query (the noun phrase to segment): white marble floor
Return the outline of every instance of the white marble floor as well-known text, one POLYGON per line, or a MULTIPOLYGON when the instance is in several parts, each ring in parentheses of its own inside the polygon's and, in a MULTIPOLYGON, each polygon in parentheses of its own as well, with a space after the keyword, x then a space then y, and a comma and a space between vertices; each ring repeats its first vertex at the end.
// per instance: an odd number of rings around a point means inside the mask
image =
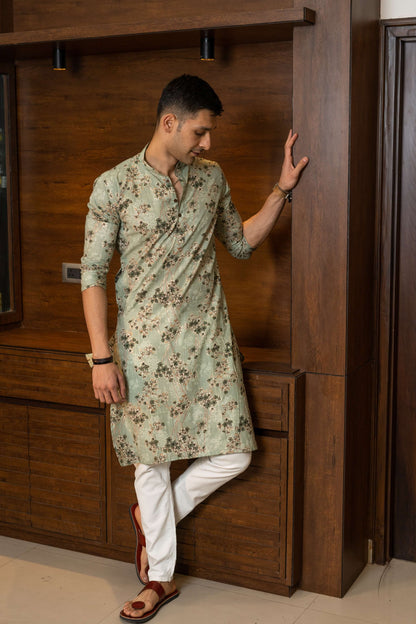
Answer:
MULTIPOLYGON (((298 590, 291 599, 187 576, 179 576, 177 580, 181 594, 178 599, 162 608, 153 621, 159 624, 401 624, 416 624, 416 563, 394 560, 387 566, 368 566, 344 598, 338 599, 298 590)), ((124 601, 134 597, 138 586, 133 565, 0 536, 0 624, 119 624, 119 610, 124 601)))

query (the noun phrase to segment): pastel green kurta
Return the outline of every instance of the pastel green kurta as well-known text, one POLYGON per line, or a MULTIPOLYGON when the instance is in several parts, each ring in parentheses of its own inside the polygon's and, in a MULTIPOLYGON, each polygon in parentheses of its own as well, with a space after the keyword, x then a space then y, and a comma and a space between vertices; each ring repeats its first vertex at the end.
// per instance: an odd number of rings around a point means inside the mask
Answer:
POLYGON ((253 250, 244 238, 241 218, 232 203, 229 188, 222 171, 217 163, 197 158, 191 166, 178 162, 175 172, 184 188, 180 204, 170 179, 155 170, 144 159, 145 150, 104 173, 95 181, 86 221, 84 254, 82 260, 82 290, 98 285, 105 288, 108 268, 115 247, 119 249, 121 266, 116 278, 116 295, 119 312, 113 349, 116 362, 124 372, 127 384, 127 401, 111 405, 111 428, 114 447, 121 466, 136 463, 154 464, 180 459, 253 450, 256 446, 243 382, 239 352, 233 335, 216 259, 215 235, 234 257, 248 258, 253 250))

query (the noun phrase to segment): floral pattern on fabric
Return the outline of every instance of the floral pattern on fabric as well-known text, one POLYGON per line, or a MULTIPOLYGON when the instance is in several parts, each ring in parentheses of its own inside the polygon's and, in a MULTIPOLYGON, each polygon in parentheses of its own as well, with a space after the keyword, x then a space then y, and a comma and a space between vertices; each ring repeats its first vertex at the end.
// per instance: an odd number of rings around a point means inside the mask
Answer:
POLYGON ((86 221, 84 254, 82 258, 82 290, 96 285, 105 288, 108 269, 115 247, 120 253, 120 270, 116 277, 116 294, 119 313, 113 350, 116 362, 125 374, 128 396, 124 403, 111 405, 111 429, 114 447, 121 466, 137 463, 153 464, 188 458, 254 450, 256 446, 242 376, 240 356, 230 323, 216 259, 215 235, 232 255, 239 258, 249 258, 253 250, 244 238, 241 219, 231 200, 229 187, 218 164, 197 158, 191 166, 178 162, 175 173, 182 182, 183 194, 179 203, 170 178, 155 171, 144 159, 145 150, 103 174, 95 181, 86 221))

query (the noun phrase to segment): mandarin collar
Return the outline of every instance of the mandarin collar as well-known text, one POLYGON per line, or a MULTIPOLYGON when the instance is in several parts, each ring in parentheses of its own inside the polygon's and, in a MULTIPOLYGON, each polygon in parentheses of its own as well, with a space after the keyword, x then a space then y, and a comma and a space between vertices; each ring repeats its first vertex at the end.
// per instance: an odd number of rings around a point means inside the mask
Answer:
MULTIPOLYGON (((170 180, 169 176, 164 175, 155 169, 146 161, 145 157, 145 153, 149 144, 147 144, 138 155, 138 160, 143 166, 147 171, 159 179, 165 181, 170 180)), ((186 184, 188 180, 189 170, 189 165, 186 164, 178 160, 175 167, 175 172, 176 176, 180 179, 182 183, 186 184)))

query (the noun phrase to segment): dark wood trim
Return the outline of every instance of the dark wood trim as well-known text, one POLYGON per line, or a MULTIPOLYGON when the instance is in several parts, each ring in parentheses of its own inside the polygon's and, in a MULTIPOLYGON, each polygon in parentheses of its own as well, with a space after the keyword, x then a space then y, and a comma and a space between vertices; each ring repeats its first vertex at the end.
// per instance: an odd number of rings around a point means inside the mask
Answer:
POLYGON ((169 17, 168 22, 162 19, 145 19, 139 23, 83 25, 18 32, 7 32, 0 35, 0 50, 2 54, 16 56, 18 59, 51 54, 53 44, 57 41, 66 43, 68 51, 80 54, 86 54, 119 51, 150 49, 165 49, 173 47, 186 47, 199 45, 199 33, 202 28, 215 31, 216 41, 221 44, 242 42, 283 40, 292 39, 293 27, 315 24, 315 12, 307 7, 296 9, 280 9, 212 14, 209 18, 190 15, 186 18, 182 16, 175 18, 169 17))
POLYGON ((377 197, 379 209, 378 223, 379 303, 378 332, 378 404, 374 445, 375 469, 374 467, 375 492, 374 547, 376 563, 384 563, 391 557, 390 520, 391 507, 392 451, 392 416, 394 396, 394 377, 396 312, 397 236, 399 201, 399 173, 397 169, 397 156, 400 150, 400 133, 402 82, 402 48, 404 41, 416 38, 416 23, 412 20, 390 20, 382 22, 382 45, 381 50, 382 76, 380 87, 380 101, 377 197))
POLYGON ((225 13, 218 15, 211 15, 209 19, 192 15, 187 18, 181 16, 164 22, 163 17, 159 19, 146 19, 138 23, 128 24, 104 24, 57 28, 9 33, 5 33, 0 36, 0 45, 16 45, 28 43, 37 43, 60 40, 61 41, 124 36, 142 34, 156 34, 164 32, 201 30, 201 28, 208 29, 235 28, 247 26, 261 26, 267 24, 291 24, 296 25, 313 24, 315 20, 315 12, 305 7, 298 9, 277 9, 262 11, 243 11, 239 13, 225 13))
MULTIPOLYGON (((391 29, 392 28, 397 27, 401 28, 410 26, 414 34, 416 34, 416 28, 415 17, 405 18, 386 19, 380 21, 381 26, 385 29, 387 28, 391 29)), ((408 31, 406 36, 412 36, 408 31)))

